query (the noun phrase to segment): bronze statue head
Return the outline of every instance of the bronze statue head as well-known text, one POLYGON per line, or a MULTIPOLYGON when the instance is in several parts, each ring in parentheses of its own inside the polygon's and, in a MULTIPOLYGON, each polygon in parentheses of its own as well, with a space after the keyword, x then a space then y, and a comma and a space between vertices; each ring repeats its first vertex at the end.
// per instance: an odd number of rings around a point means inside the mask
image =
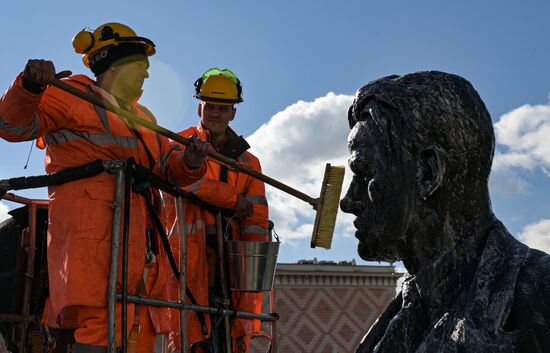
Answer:
POLYGON ((393 261, 403 260, 410 272, 442 250, 456 243, 468 229, 479 224, 491 213, 487 184, 494 151, 494 134, 490 116, 480 96, 469 82, 458 76, 441 72, 430 71, 398 76, 388 76, 371 82, 359 89, 348 113, 348 120, 351 131, 348 138, 349 164, 354 175, 350 188, 341 203, 342 210, 356 215, 355 225, 359 241, 358 252, 364 260, 393 261))

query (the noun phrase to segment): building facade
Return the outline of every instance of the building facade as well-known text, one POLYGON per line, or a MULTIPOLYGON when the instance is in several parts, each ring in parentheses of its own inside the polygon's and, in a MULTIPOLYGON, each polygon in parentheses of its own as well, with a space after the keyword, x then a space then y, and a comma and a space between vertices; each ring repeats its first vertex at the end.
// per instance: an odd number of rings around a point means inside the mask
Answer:
MULTIPOLYGON (((366 332, 379 315, 396 294, 396 283, 402 274, 395 272, 394 266, 378 266, 356 265, 355 261, 329 262, 312 260, 314 261, 301 261, 295 264, 278 264, 275 281, 275 311, 281 316, 276 325, 277 352, 308 353, 341 353, 354 352, 366 332)), ((259 338, 253 340, 252 352, 266 352, 267 340, 259 338)), ((268 326, 264 325, 265 330, 269 330, 268 326)))

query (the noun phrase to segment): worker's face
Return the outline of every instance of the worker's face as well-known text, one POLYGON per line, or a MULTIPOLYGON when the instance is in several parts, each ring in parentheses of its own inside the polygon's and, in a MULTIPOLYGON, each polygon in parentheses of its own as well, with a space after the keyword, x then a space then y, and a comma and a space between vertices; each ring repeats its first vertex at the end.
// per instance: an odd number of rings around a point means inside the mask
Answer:
POLYGON ((357 216, 353 223, 357 230, 355 235, 359 241, 358 250, 359 255, 365 260, 388 261, 399 261, 398 246, 404 237, 409 223, 412 208, 415 186, 414 163, 410 158, 404 158, 399 139, 392 137, 392 128, 389 122, 395 112, 385 109, 373 101, 366 104, 361 111, 360 117, 348 136, 349 166, 354 175, 346 195, 341 202, 341 207, 344 212, 351 213, 357 216))
POLYGON ((120 98, 130 101, 141 96, 144 80, 149 77, 148 71, 149 65, 148 60, 140 60, 119 65, 112 68, 115 70, 115 84, 118 88, 118 92, 125 96, 120 98))
POLYGON ((211 132, 211 134, 216 135, 223 135, 225 132, 229 124, 229 122, 233 120, 235 116, 236 110, 232 105, 219 105, 201 101, 198 107, 198 114, 201 119, 202 126, 211 132))

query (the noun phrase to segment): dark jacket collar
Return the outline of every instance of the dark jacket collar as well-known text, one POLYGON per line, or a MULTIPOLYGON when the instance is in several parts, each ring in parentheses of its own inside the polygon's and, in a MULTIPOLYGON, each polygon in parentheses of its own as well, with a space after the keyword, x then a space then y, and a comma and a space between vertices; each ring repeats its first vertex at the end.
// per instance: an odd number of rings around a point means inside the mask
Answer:
MULTIPOLYGON (((228 126, 226 132, 226 138, 223 144, 216 146, 212 144, 216 151, 232 159, 236 159, 242 154, 250 148, 250 146, 245 139, 241 136, 237 135, 235 131, 228 126)), ((197 127, 198 131, 204 133, 207 141, 211 143, 211 139, 208 130, 203 127, 201 123, 197 127)))

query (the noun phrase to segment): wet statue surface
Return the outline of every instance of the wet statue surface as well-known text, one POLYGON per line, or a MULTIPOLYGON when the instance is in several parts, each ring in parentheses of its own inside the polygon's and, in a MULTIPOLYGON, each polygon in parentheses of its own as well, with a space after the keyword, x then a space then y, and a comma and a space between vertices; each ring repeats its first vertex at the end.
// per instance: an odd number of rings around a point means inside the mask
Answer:
POLYGON ((494 152, 494 134, 490 116, 482 100, 469 82, 457 76, 439 72, 421 72, 403 76, 390 76, 371 82, 360 89, 348 115, 351 130, 348 141, 350 166, 354 174, 351 186, 341 203, 342 210, 357 215, 355 223, 359 255, 366 260, 402 261, 409 273, 403 284, 401 293, 388 306, 371 328, 357 349, 357 353, 442 352, 550 352, 550 256, 518 242, 492 213, 488 189, 488 179, 494 152))

